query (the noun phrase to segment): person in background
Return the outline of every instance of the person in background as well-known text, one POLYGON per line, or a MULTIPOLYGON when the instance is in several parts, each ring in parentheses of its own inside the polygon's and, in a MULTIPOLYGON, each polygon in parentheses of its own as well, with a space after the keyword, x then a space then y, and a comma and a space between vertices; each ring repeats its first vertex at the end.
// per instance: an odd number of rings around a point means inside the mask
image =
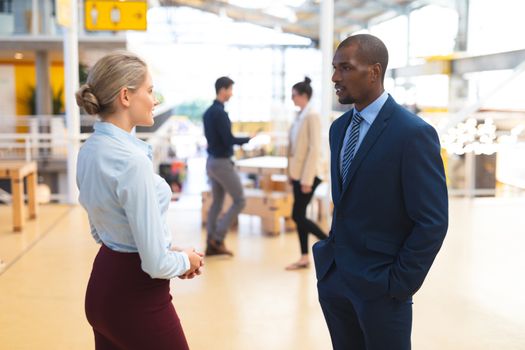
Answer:
POLYGON ((295 105, 300 109, 293 123, 289 133, 288 162, 288 173, 293 189, 294 199, 292 217, 296 224, 300 243, 301 255, 299 260, 287 266, 285 270, 295 270, 309 267, 308 240, 308 234, 311 233, 319 239, 324 239, 328 237, 317 224, 306 218, 306 211, 317 187, 322 182, 320 177, 321 171, 321 126, 319 114, 313 111, 309 102, 313 93, 309 78, 305 77, 304 81, 296 83, 292 88, 292 99, 295 105))
POLYGON ((231 122, 227 113, 224 108, 224 104, 232 97, 234 81, 228 77, 219 77, 215 83, 216 99, 203 115, 204 132, 208 145, 208 157, 206 165, 207 174, 210 181, 213 199, 208 213, 207 224, 207 241, 206 256, 225 255, 233 256, 233 252, 226 248, 224 241, 227 233, 233 221, 245 206, 244 191, 239 176, 236 172, 231 158, 233 154, 233 145, 241 145, 249 141, 251 137, 235 137, 231 130, 231 122), (231 196, 233 203, 224 215, 219 219, 219 214, 221 213, 226 192, 231 196))
POLYGON ((334 56, 332 80, 340 103, 354 106, 350 110, 334 121, 330 129, 332 197, 334 204, 333 220, 329 239, 317 242, 313 247, 320 303, 329 329, 334 350, 356 349, 361 350, 409 350, 411 346, 412 310, 412 297, 421 286, 444 240, 448 226, 448 203, 447 188, 438 135, 433 127, 398 104, 384 89, 384 79, 388 61, 388 52, 384 43, 377 37, 364 33, 347 38, 339 44, 334 56))
POLYGON ((204 256, 193 249, 179 250, 171 245, 171 233, 165 220, 172 193, 167 183, 153 171, 151 146, 130 134, 135 126, 153 126, 153 110, 157 103, 153 93, 152 79, 145 62, 133 54, 125 51, 118 51, 102 57, 89 72, 86 84, 82 85, 76 94, 77 104, 89 114, 101 117, 94 125, 94 132, 82 146, 78 155, 77 178, 80 202, 87 212, 93 238, 101 246, 94 262, 86 293, 85 308, 87 318, 94 331, 96 349, 189 349, 170 294, 170 279, 177 277, 184 279, 199 275, 204 256))

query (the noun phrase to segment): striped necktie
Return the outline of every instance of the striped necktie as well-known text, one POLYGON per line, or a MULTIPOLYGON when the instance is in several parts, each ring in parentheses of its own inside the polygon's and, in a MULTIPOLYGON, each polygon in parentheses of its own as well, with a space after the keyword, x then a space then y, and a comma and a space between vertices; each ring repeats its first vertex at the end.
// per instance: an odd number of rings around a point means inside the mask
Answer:
POLYGON ((344 150, 343 156, 341 173, 343 185, 346 185, 347 178, 349 171, 350 165, 354 157, 356 150, 357 144, 359 139, 359 135, 360 125, 363 120, 362 116, 355 110, 354 112, 351 124, 352 129, 344 150))

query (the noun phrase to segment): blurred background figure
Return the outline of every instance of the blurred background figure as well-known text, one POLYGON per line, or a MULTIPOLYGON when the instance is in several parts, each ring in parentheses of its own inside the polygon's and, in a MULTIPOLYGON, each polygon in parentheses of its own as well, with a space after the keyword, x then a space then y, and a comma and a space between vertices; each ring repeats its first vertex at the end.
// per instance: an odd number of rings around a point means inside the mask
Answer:
POLYGON ((312 198, 317 187, 322 182, 320 177, 321 171, 321 124, 319 114, 313 111, 309 103, 313 92, 310 78, 305 77, 304 81, 296 83, 292 89, 292 99, 295 105, 300 109, 290 129, 289 136, 288 159, 288 173, 293 189, 294 199, 292 217, 296 224, 300 243, 301 255, 299 260, 287 266, 285 270, 295 270, 309 267, 308 242, 308 234, 311 233, 319 239, 329 238, 317 224, 306 217, 306 209, 312 198))
POLYGON ((233 94, 233 80, 227 77, 219 77, 215 83, 216 97, 212 105, 206 111, 203 117, 204 131, 208 144, 208 157, 206 168, 209 179, 211 183, 213 200, 208 214, 207 225, 207 242, 206 255, 228 255, 233 256, 232 252, 225 247, 224 239, 233 221, 245 206, 245 201, 243 189, 240 179, 234 168, 234 162, 230 159, 233 155, 233 144, 241 145, 249 141, 250 137, 234 137, 231 131, 231 122, 227 113, 224 109, 224 103, 228 101, 233 94), (226 192, 232 197, 233 202, 228 211, 219 219, 226 192))

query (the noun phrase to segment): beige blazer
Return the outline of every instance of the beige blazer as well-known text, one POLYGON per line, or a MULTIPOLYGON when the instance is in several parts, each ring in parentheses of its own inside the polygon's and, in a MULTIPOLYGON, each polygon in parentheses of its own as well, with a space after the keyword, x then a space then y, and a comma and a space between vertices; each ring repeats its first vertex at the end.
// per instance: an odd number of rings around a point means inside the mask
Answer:
POLYGON ((307 114, 300 119, 295 121, 298 125, 297 136, 294 143, 292 135, 292 128, 290 128, 289 134, 288 157, 288 174, 291 179, 296 180, 300 180, 301 184, 306 185, 312 185, 316 176, 321 178, 321 124, 319 114, 308 110, 307 114))

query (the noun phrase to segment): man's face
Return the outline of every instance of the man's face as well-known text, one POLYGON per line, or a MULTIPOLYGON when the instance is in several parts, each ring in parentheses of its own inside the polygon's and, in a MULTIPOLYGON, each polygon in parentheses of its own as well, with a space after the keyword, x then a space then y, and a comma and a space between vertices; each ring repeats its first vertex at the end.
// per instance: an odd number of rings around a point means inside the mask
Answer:
POLYGON ((333 59, 333 70, 332 80, 335 84, 335 88, 338 99, 341 104, 348 104, 364 102, 368 100, 372 86, 371 77, 371 66, 360 61, 357 54, 358 46, 351 45, 337 49, 333 59))
POLYGON ((224 102, 227 102, 232 97, 233 93, 233 84, 226 88, 221 89, 222 95, 224 99, 224 102))

